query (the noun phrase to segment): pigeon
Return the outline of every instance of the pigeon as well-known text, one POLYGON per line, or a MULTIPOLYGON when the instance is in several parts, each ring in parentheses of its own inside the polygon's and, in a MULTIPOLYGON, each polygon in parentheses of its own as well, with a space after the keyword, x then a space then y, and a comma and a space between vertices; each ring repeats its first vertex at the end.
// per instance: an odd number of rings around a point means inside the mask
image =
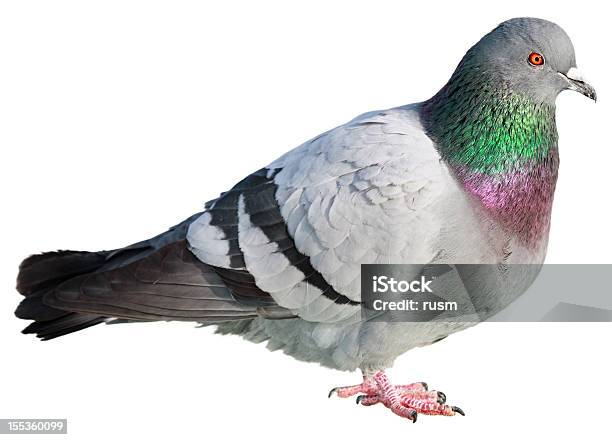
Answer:
MULTIPOLYGON (((380 403, 399 416, 415 422, 418 414, 451 416, 465 412, 446 403, 445 393, 429 389, 423 381, 401 386, 392 384, 386 373, 397 357, 415 347, 426 346, 474 324, 470 322, 383 322, 362 318, 360 273, 362 264, 490 264, 502 267, 514 264, 541 266, 545 258, 559 159, 554 100, 561 91, 574 90, 596 101, 595 89, 578 73, 572 41, 557 24, 538 18, 515 18, 501 23, 467 51, 446 85, 426 101, 380 111, 371 111, 309 140, 244 179, 205 205, 204 209, 156 237, 119 249, 97 252, 59 251, 30 256, 21 263, 16 288, 24 296, 15 313, 20 318, 34 321, 22 331, 49 340, 102 323, 169 321, 189 321, 216 328, 217 333, 238 335, 301 360, 344 371, 362 370, 363 380, 358 385, 333 388, 329 395, 357 396, 357 403, 366 407, 380 403)), ((512 281, 524 292, 535 276, 515 276, 512 281)))

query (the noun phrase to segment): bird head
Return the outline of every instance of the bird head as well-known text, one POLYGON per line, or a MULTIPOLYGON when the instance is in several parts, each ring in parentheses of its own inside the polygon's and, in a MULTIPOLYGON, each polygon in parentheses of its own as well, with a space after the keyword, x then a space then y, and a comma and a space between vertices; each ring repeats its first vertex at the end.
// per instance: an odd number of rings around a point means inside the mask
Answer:
POLYGON ((469 82, 473 87, 482 82, 527 96, 536 102, 553 104, 558 94, 564 90, 574 90, 596 101, 596 93, 594 88, 584 80, 577 68, 573 44, 563 29, 552 22, 535 18, 515 18, 504 22, 486 35, 468 51, 453 75, 456 80, 469 82))

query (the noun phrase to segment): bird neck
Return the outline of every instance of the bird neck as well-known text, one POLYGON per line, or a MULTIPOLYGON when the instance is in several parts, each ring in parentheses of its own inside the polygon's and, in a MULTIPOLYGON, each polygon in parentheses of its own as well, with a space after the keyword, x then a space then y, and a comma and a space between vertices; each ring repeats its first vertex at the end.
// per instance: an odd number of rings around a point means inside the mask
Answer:
POLYGON ((425 129, 437 146, 442 157, 456 177, 464 187, 482 206, 486 213, 518 236, 520 240, 531 247, 536 246, 548 234, 552 203, 559 165, 554 103, 538 103, 526 96, 509 91, 500 85, 498 89, 468 82, 451 80, 439 93, 421 105, 421 116, 425 129))

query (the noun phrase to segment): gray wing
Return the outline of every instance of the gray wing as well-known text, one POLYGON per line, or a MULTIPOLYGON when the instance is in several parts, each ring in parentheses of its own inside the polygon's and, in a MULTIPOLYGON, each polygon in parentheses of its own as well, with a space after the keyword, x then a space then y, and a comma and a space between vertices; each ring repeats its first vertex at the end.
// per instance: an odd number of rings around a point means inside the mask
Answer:
POLYGON ((201 214, 196 214, 168 231, 153 238, 118 250, 94 252, 63 251, 31 256, 21 264, 16 289, 25 296, 15 312, 19 318, 35 320, 23 332, 36 334, 43 339, 50 339, 110 320, 136 321, 177 320, 203 322, 215 322, 251 319, 259 315, 268 318, 285 318, 294 316, 277 305, 269 295, 257 288, 247 273, 236 271, 229 273, 199 261, 187 248, 185 239, 187 227, 201 214))
POLYGON ((208 205, 205 212, 194 216, 160 236, 114 251, 94 253, 70 252, 33 257, 22 264, 18 288, 26 297, 18 310, 20 317, 38 320, 28 330, 44 337, 54 337, 111 317, 130 320, 174 320, 213 322, 251 319, 258 316, 269 318, 299 317, 312 322, 339 322, 358 318, 360 313, 360 265, 366 263, 400 263, 432 260, 433 254, 430 244, 440 227, 440 217, 432 211, 437 197, 443 192, 446 175, 434 146, 424 133, 414 109, 396 109, 367 114, 311 140, 245 179, 208 205), (43 282, 39 274, 55 272, 52 283, 43 282), (69 261, 73 269, 57 270, 69 261))
POLYGON ((303 319, 315 322, 337 322, 354 318, 360 314, 360 266, 367 263, 401 263, 432 260, 434 253, 430 245, 440 227, 440 217, 433 211, 436 199, 444 192, 447 175, 433 144, 423 131, 414 109, 396 109, 367 114, 311 140, 245 179, 209 205, 208 210, 190 225, 187 237, 190 248, 202 262, 230 270, 247 271, 258 288, 270 294, 279 306, 290 310, 303 319))

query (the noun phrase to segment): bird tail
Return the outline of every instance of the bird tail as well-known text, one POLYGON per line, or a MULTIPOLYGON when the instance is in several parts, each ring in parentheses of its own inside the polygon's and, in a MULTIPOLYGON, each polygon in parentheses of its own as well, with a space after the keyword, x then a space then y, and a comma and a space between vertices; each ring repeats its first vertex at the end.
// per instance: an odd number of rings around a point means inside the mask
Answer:
POLYGON ((106 263, 110 251, 96 252, 62 251, 45 253, 28 257, 20 265, 17 280, 17 290, 25 297, 15 311, 16 317, 35 321, 26 327, 22 332, 28 334, 33 333, 43 340, 51 339, 95 325, 105 321, 107 317, 91 314, 70 312, 51 307, 45 304, 44 296, 65 281, 80 275, 96 271, 106 263))
POLYGON ((17 307, 15 315, 20 318, 35 321, 24 329, 22 333, 35 334, 43 340, 48 340, 87 328, 106 321, 110 318, 100 314, 81 311, 62 310, 49 304, 49 298, 53 296, 53 292, 61 285, 80 276, 114 270, 146 257, 166 245, 185 238, 188 225, 202 213, 197 213, 165 232, 153 238, 116 250, 95 252, 75 251, 65 251, 49 252, 28 257, 20 265, 17 280, 17 290, 25 297, 17 307))

